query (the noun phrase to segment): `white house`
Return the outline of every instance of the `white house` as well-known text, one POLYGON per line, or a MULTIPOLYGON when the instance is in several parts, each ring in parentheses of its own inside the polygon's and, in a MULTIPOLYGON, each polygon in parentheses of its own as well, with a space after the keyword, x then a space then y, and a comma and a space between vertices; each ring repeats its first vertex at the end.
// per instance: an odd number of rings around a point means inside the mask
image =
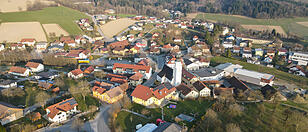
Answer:
POLYGON ((225 35, 229 33, 230 32, 228 27, 223 27, 223 30, 222 35, 225 35))
POLYGON ((233 41, 229 39, 224 41, 223 42, 222 44, 224 48, 233 48, 234 47, 233 42, 233 41))
POLYGON ((33 38, 27 38, 23 39, 19 42, 22 44, 29 46, 34 46, 34 45, 36 42, 37 41, 33 38))
POLYGON ((199 97, 206 97, 211 96, 211 91, 205 84, 200 81, 196 81, 196 82, 192 84, 195 89, 199 92, 199 97))
POLYGON ((68 119, 68 117, 79 112, 77 109, 78 104, 74 98, 69 98, 71 99, 67 99, 56 104, 50 106, 46 108, 47 117, 50 122, 55 122, 59 123, 64 121, 68 119))
POLYGON ((243 52, 242 54, 242 58, 251 58, 252 57, 252 53, 250 52, 243 52))
POLYGON ((36 51, 41 52, 46 50, 48 46, 48 43, 46 42, 40 42, 36 44, 36 51))
POLYGON ((2 80, 4 79, 0 80, 0 88, 6 88, 17 87, 17 81, 11 80, 2 80))
POLYGON ((11 74, 19 76, 24 76, 25 77, 29 76, 30 72, 30 70, 22 67, 12 66, 14 67, 11 67, 8 73, 11 74))
POLYGON ((68 77, 75 79, 82 78, 83 76, 83 71, 80 69, 76 69, 68 73, 68 77))
POLYGON ((113 68, 113 73, 124 74, 122 73, 134 74, 138 72, 144 75, 145 78, 148 79, 150 78, 152 74, 152 70, 151 66, 138 65, 128 64, 114 63, 113 67, 112 70, 113 68))
POLYGON ((5 48, 4 44, 0 44, 0 51, 6 50, 5 49, 5 48))
POLYGON ((189 87, 188 86, 184 84, 181 84, 176 87, 176 88, 179 93, 180 93, 180 97, 184 99, 195 99, 199 96, 199 92, 193 88, 189 87))
POLYGON ((44 65, 39 63, 32 62, 28 62, 25 66, 31 70, 33 72, 39 72, 44 71, 44 65))

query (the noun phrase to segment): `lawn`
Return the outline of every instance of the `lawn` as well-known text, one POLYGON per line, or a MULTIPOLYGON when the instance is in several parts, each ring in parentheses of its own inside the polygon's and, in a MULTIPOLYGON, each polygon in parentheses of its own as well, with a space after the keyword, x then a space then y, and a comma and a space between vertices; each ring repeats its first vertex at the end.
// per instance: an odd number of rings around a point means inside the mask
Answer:
MULTIPOLYGON (((196 121, 191 122, 192 123, 185 122, 188 127, 192 127, 196 122, 197 121, 200 120, 201 116, 205 114, 206 110, 213 104, 213 101, 204 99, 199 99, 201 100, 189 100, 181 101, 177 102, 177 108, 175 109, 170 109, 166 107, 164 107, 164 120, 170 122, 175 122, 174 119, 177 115, 181 114, 181 113, 189 115, 195 114, 196 118, 196 121)), ((156 119, 161 119, 161 108, 149 109, 143 106, 135 103, 131 105, 130 110, 134 111, 138 113, 142 113, 146 116, 151 118, 147 119, 137 116, 131 114, 123 111, 119 113, 116 120, 117 120, 117 124, 125 131, 133 131, 132 126, 134 128, 137 124, 141 124, 145 125, 147 123, 156 123, 156 119), (133 119, 131 122, 131 118, 133 119)))
POLYGON ((121 18, 133 17, 137 16, 134 14, 111 14, 111 16, 117 16, 121 18))
POLYGON ((276 78, 296 84, 297 86, 301 86, 303 88, 308 89, 308 79, 304 77, 298 76, 284 72, 274 68, 271 68, 259 65, 252 64, 238 60, 229 58, 216 56, 211 59, 211 63, 214 65, 216 65, 220 63, 229 63, 238 64, 242 65, 246 69, 260 72, 267 73, 274 75, 275 77, 276 78))
POLYGON ((51 7, 45 8, 41 10, 35 11, 16 12, 6 13, 0 13, 0 22, 22 22, 37 21, 43 24, 55 23, 60 25, 67 32, 72 35, 82 34, 83 32, 78 26, 75 22, 77 20, 81 18, 90 18, 83 13, 69 8, 61 6, 59 7, 51 7))
POLYGON ((245 17, 241 17, 232 15, 219 14, 209 13, 199 13, 196 18, 199 19, 207 20, 220 21, 226 21, 240 24, 251 25, 268 25, 281 26, 285 31, 286 32, 294 33, 300 36, 306 38, 304 39, 308 40, 308 27, 306 27, 296 23, 297 22, 303 22, 308 21, 308 17, 300 17, 290 18, 270 19, 257 19, 245 17))

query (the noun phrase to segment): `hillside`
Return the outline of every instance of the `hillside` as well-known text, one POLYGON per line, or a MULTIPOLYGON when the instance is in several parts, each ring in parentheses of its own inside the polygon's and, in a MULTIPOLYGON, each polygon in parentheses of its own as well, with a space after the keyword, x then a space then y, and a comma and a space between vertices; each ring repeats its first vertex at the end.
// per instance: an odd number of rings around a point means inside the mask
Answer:
MULTIPOLYGON (((308 16, 308 5, 307 1, 299 0, 175 0, 137 0, 133 1, 129 0, 106 0, 104 1, 100 0, 96 0, 97 7, 110 8, 116 9, 118 13, 126 13, 130 14, 133 13, 137 14, 154 15, 161 15, 161 11, 164 9, 178 10, 187 13, 197 12, 216 13, 232 14, 237 15, 242 15, 257 18, 277 18, 299 16, 308 16)), ((56 1, 62 1, 58 0, 56 1)))
POLYGON ((66 31, 71 35, 78 34, 82 33, 82 30, 76 25, 75 21, 81 18, 89 18, 85 14, 75 10, 60 6, 62 7, 52 7, 44 8, 43 10, 33 11, 18 12, 6 13, 0 13, 0 22, 28 22, 37 21, 43 24, 55 23, 58 24, 66 31))

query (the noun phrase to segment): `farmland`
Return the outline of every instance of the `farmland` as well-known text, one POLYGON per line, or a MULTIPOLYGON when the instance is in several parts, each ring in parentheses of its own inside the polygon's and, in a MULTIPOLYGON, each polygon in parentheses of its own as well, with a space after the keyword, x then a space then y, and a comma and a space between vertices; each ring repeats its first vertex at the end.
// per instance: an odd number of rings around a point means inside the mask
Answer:
POLYGON ((28 4, 32 4, 37 1, 38 1, 45 4, 49 4, 54 3, 53 1, 41 0, 1 0, 0 3, 1 7, 0 5, 0 12, 14 12, 25 11, 27 10, 27 6, 28 4))
POLYGON ((51 36, 49 35, 54 33, 56 37, 57 36, 58 37, 62 35, 67 36, 69 35, 66 31, 61 28, 58 24, 43 24, 43 26, 48 36, 51 36))
POLYGON ((101 29, 107 37, 113 37, 113 36, 118 34, 121 30, 122 31, 127 28, 131 25, 135 23, 137 21, 132 20, 128 18, 123 18, 109 22, 106 24, 100 27, 101 29))
POLYGON ((10 22, 6 23, 2 23, 0 26, 0 42, 5 42, 3 41, 10 42, 17 42, 24 38, 34 38, 39 41, 45 41, 47 40, 43 29, 40 23, 38 22, 10 22))
POLYGON ((279 26, 275 26, 263 25, 241 25, 242 27, 249 30, 250 29, 260 31, 272 31, 274 28, 276 31, 276 32, 284 36, 286 36, 286 34, 284 30, 279 26))
POLYGON ((227 22, 231 22, 243 25, 264 25, 275 26, 279 26, 287 33, 293 33, 304 38, 304 39, 308 40, 308 27, 306 27, 303 25, 296 23, 299 22, 304 22, 308 21, 308 17, 285 18, 275 19, 257 19, 246 17, 235 15, 214 14, 212 13, 199 13, 196 18, 199 19, 214 21, 227 22))
POLYGON ((54 23, 59 25, 66 31, 71 35, 75 35, 83 33, 83 31, 79 28, 75 22, 77 20, 81 18, 89 18, 89 17, 82 13, 78 11, 68 8, 60 6, 61 7, 51 7, 45 8, 42 10, 35 11, 17 12, 4 13, 0 13, 0 19, 2 23, 5 22, 29 22, 36 21, 41 23, 42 24, 47 24, 54 23))

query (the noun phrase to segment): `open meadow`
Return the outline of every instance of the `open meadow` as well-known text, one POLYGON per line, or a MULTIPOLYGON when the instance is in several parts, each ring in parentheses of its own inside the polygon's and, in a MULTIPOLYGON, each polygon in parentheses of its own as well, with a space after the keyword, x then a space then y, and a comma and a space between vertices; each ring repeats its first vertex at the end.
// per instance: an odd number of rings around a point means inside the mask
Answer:
POLYGON ((21 39, 26 38, 34 38, 38 41, 47 41, 46 36, 42 27, 40 23, 38 22, 10 22, 8 23, 1 23, 0 28, 0 42, 5 42, 3 41, 10 42, 19 42, 21 39))
POLYGON ((127 28, 131 25, 135 23, 137 21, 127 18, 122 18, 120 19, 119 19, 109 22, 106 24, 100 27, 104 34, 108 37, 112 37, 116 35, 120 32, 127 28))
POLYGON ((30 5, 31 5, 35 3, 35 2, 39 2, 47 5, 50 4, 54 3, 53 1, 43 0, 0 0, 0 12, 15 12, 26 11, 29 4, 30 5))
POLYGON ((304 39, 308 40, 308 27, 298 23, 299 22, 306 22, 308 21, 308 17, 300 17, 290 18, 270 19, 259 19, 251 18, 243 16, 233 15, 218 14, 210 13, 199 13, 196 17, 196 19, 208 20, 210 21, 229 22, 236 23, 242 25, 260 25, 275 26, 279 26, 283 29, 286 34, 291 33, 292 33, 304 38, 304 39))
POLYGON ((60 6, 61 7, 51 7, 45 8, 42 10, 34 11, 16 12, 4 13, 0 13, 0 17, 1 23, 8 22, 31 22, 36 21, 41 23, 42 24, 50 24, 52 23, 57 24, 60 26, 71 35, 75 35, 82 34, 83 32, 78 26, 75 22, 77 20, 82 18, 86 18, 91 19, 86 15, 76 10, 60 6))
POLYGON ((284 36, 285 36, 287 35, 283 29, 282 30, 281 26, 277 26, 263 25, 241 25, 242 27, 248 30, 250 29, 252 30, 263 31, 267 31, 271 32, 274 28, 276 31, 276 32, 284 36))
POLYGON ((57 24, 42 24, 42 25, 44 28, 48 36, 49 36, 54 33, 56 37, 57 36, 58 37, 62 35, 67 36, 69 35, 66 31, 61 28, 63 27, 61 27, 57 24))

